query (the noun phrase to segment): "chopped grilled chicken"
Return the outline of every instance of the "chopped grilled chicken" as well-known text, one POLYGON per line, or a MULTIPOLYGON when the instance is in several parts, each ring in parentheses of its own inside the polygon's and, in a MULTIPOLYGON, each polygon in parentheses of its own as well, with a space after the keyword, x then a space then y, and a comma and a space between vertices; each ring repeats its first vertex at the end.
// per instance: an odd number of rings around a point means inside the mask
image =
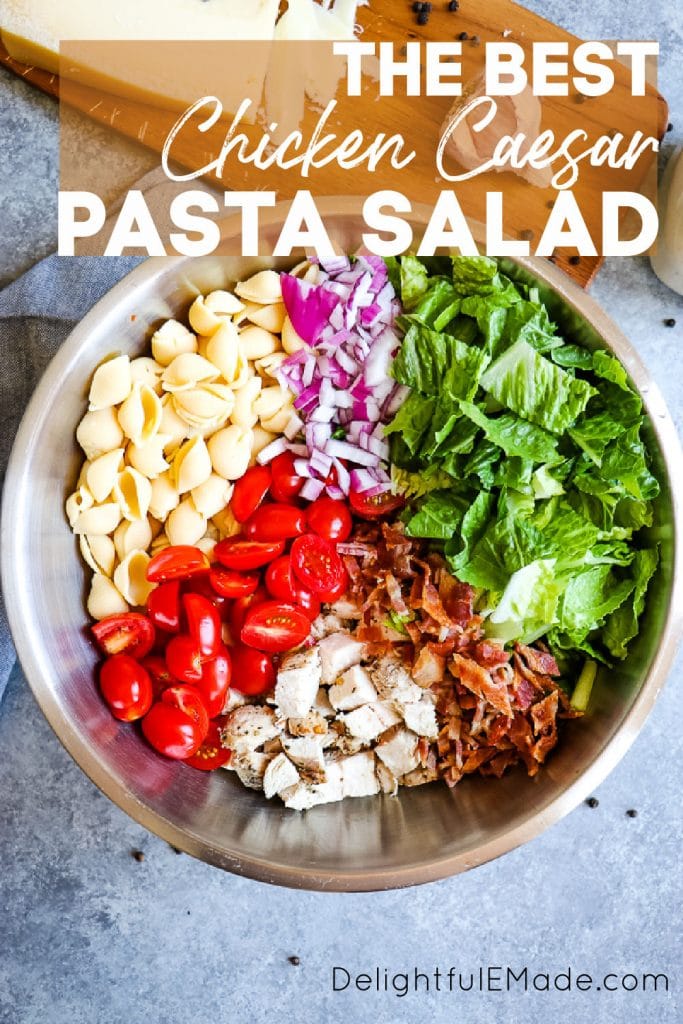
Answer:
POLYGON ((343 798, 341 762, 334 762, 327 765, 326 780, 323 784, 311 785, 300 782, 279 794, 284 801, 286 807, 296 810, 305 810, 317 805, 332 802, 337 802, 343 798))
POLYGON ((384 731, 401 721, 400 716, 390 704, 385 702, 376 702, 371 704, 367 704, 340 717, 350 735, 366 742, 374 740, 384 731))
POLYGON ((406 704, 402 709, 403 717, 407 727, 419 736, 423 736, 429 739, 436 739, 438 735, 438 726, 434 701, 426 694, 419 702, 406 704))
POLYGON ((282 742, 285 753, 296 766, 307 781, 318 783, 326 781, 326 767, 323 752, 323 737, 317 736, 305 736, 292 738, 283 737, 282 742))
POLYGON ((352 637, 348 632, 337 632, 323 638, 318 645, 322 669, 322 682, 327 685, 333 684, 341 674, 354 665, 360 664, 365 651, 365 645, 352 637))
POLYGON ((397 778, 419 767, 418 738, 414 733, 400 726, 381 739, 375 748, 376 755, 389 769, 397 778))
POLYGON ((358 797, 374 795, 380 791, 380 787, 375 770, 375 757, 372 751, 364 751, 338 761, 341 767, 342 775, 342 789, 344 797, 358 797))
POLYGON ((327 734, 328 730, 327 722, 320 712, 312 709, 304 716, 296 718, 290 718, 287 722, 287 728, 289 733, 293 736, 309 736, 313 735, 324 736, 327 734))
POLYGON ((273 758, 273 755, 258 752, 254 750, 245 750, 232 758, 231 764, 240 780, 246 787, 259 790, 263 788, 265 771, 273 758))
POLYGON ((254 750, 278 735, 278 727, 275 720, 275 713, 268 707, 256 705, 245 705, 235 709, 228 714, 221 736, 224 745, 238 754, 244 751, 254 750))
POLYGON ((401 707, 409 703, 420 701, 424 692, 413 680, 409 672, 400 661, 391 657, 384 657, 372 666, 370 675, 381 699, 394 701, 401 707))
POLYGON ((368 671, 360 665, 354 665, 343 673, 338 682, 330 686, 328 695, 331 704, 337 711, 351 711, 365 704, 377 701, 378 695, 368 671))
POLYGON ((268 799, 295 785, 299 782, 299 774, 295 766, 284 753, 279 753, 270 761, 265 770, 263 780, 263 786, 265 795, 268 799))
POLYGON ((393 796, 397 794, 398 790, 398 780, 386 765, 378 759, 376 762, 375 769, 381 792, 393 796))
POLYGON ((277 677, 275 689, 275 704, 280 716, 287 719, 304 717, 311 708, 316 698, 321 678, 321 662, 319 648, 315 646, 304 651, 289 655, 283 658, 277 677))
POLYGON ((436 768, 423 767, 417 768, 403 776, 400 781, 401 785, 407 787, 414 787, 423 785, 437 780, 439 776, 436 768))

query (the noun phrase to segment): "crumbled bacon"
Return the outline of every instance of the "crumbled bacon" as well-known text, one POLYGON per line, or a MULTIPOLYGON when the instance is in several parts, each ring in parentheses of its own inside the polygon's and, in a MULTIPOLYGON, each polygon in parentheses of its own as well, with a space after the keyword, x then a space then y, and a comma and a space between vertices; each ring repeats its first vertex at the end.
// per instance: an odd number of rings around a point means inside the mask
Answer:
POLYGON ((407 537, 401 525, 362 523, 349 541, 355 553, 343 556, 350 579, 351 597, 363 611, 355 636, 369 644, 370 655, 399 654, 417 684, 434 692, 439 730, 437 741, 419 740, 420 771, 436 774, 453 787, 466 775, 474 772, 499 777, 520 761, 533 776, 558 741, 558 719, 575 716, 566 695, 555 680, 559 673, 554 656, 541 647, 516 644, 512 652, 484 636, 482 618, 474 613, 475 592, 470 585, 460 582, 449 572, 441 555, 429 550, 429 542, 407 537))

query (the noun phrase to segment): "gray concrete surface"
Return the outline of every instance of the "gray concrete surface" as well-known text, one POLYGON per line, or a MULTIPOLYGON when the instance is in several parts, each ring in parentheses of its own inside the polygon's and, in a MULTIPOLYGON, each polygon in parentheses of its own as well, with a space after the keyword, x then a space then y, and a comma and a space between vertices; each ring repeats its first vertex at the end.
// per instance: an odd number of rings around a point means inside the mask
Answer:
MULTIPOLYGON (((681 945, 683 882, 681 863, 681 657, 667 687, 634 747, 597 793, 599 807, 582 806, 535 842, 467 875, 419 889, 374 895, 307 894, 274 889, 226 875, 181 855, 133 823, 96 790, 64 752, 37 709, 17 668, 0 709, 0 1024, 244 1024, 285 1018, 299 1024, 462 1022, 466 1024, 675 1022, 683 1020, 681 945), (532 991, 451 993, 419 990, 402 998, 390 991, 332 991, 331 976, 335 964, 356 973, 388 968, 391 973, 504 966, 556 973, 568 969, 592 974, 601 991, 544 994, 532 991), (668 973, 670 991, 607 992, 601 981, 606 972, 668 973), (133 860, 131 850, 144 851, 144 862, 133 860)), ((5 73, 0 76, 0 286, 55 246, 57 115, 55 105, 5 73)), ((663 389, 680 429, 683 302, 657 283, 644 259, 608 262, 593 292, 635 343, 663 389), (665 316, 678 319, 674 330, 662 326, 665 316)), ((656 0, 646 5, 616 5, 608 0, 535 0, 529 5, 584 37, 660 38, 662 45, 660 87, 669 99, 675 129, 666 142, 683 139, 683 8, 677 0, 656 0)))

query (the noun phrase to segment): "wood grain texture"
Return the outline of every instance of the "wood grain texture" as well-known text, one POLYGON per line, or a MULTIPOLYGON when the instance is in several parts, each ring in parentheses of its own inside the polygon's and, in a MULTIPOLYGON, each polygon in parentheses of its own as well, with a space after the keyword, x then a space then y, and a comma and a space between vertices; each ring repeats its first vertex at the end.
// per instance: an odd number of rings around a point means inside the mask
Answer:
MULTIPOLYGON (((453 40, 463 31, 470 37, 463 43, 463 81, 480 70, 484 43, 505 36, 527 48, 532 40, 568 40, 572 46, 579 42, 563 30, 508 0, 463 0, 456 15, 436 3, 427 26, 418 26, 408 3, 401 0, 372 0, 372 6, 360 9, 364 41, 390 40, 400 45, 410 40, 453 40)), ((668 121, 667 103, 652 87, 645 99, 630 98, 626 68, 616 67, 617 83, 609 96, 583 102, 577 97, 543 99, 543 128, 552 128, 559 139, 566 135, 573 111, 579 113, 591 140, 607 132, 621 131, 628 139, 636 130, 662 138, 668 121)), ((178 113, 102 92, 70 80, 62 91, 68 103, 103 125, 112 126, 117 132, 159 153, 178 113)), ((457 195, 466 215, 476 221, 485 222, 485 189, 505 188, 505 225, 512 238, 528 232, 537 239, 546 221, 555 190, 532 188, 508 173, 457 184, 457 195)), ((655 157, 652 153, 643 156, 629 174, 584 167, 574 192, 588 225, 597 230, 601 220, 601 197, 603 190, 639 190, 653 169, 655 157)), ((399 95, 382 101, 381 122, 384 131, 399 132, 419 118, 419 131, 435 141, 451 102, 448 98, 423 97, 414 99, 399 95)), ((415 201, 433 202, 440 188, 449 186, 437 180, 435 172, 418 163, 393 184, 415 201)), ((584 288, 589 285, 603 262, 601 258, 577 257, 569 251, 558 250, 552 260, 584 288)), ((201 167, 208 154, 216 153, 226 132, 224 123, 205 136, 201 153, 189 141, 174 148, 175 157, 187 167, 201 167)), ((43 70, 18 64, 0 47, 0 62, 47 94, 59 96, 60 78, 43 70)), ((285 196, 304 184, 289 172, 275 172, 267 185, 285 196)), ((248 176, 233 172, 221 180, 207 174, 223 188, 254 187, 248 176)), ((392 185, 377 174, 373 180, 359 175, 357 195, 392 185)), ((348 193, 348 172, 338 171, 339 179, 326 175, 337 193, 348 193)), ((309 130, 319 116, 311 109, 306 114, 309 130)))

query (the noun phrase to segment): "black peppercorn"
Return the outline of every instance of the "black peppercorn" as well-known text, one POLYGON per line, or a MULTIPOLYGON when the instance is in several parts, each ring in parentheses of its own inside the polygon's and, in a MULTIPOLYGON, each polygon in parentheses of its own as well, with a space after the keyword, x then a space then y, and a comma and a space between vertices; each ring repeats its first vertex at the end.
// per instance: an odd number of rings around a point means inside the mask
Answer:
POLYGON ((466 41, 469 37, 467 31, 463 31, 458 34, 458 39, 462 41, 466 41))
POLYGON ((449 12, 456 12, 459 8, 459 4, 458 0, 449 0, 448 7, 449 12))
POLYGON ((144 861, 145 857, 144 853, 139 850, 132 850, 131 853, 132 857, 138 862, 140 863, 144 861))
POLYGON ((580 264, 580 256, 576 255, 572 255, 569 259, 569 264, 573 266, 576 266, 580 264))
POLYGON ((586 804, 592 809, 596 808, 599 804, 599 800, 595 797, 591 797, 586 800, 586 804))
POLYGON ((429 20, 429 11, 423 10, 417 15, 417 24, 423 26, 427 24, 429 20))
POLYGON ((638 814, 637 810, 633 809, 630 809, 626 811, 627 816, 631 818, 635 818, 638 814))
POLYGON ((299 966, 301 961, 299 957, 294 955, 288 957, 288 962, 294 966, 299 966))
POLYGON ((673 318, 668 318, 663 321, 665 327, 672 328, 676 326, 676 320, 673 318))

